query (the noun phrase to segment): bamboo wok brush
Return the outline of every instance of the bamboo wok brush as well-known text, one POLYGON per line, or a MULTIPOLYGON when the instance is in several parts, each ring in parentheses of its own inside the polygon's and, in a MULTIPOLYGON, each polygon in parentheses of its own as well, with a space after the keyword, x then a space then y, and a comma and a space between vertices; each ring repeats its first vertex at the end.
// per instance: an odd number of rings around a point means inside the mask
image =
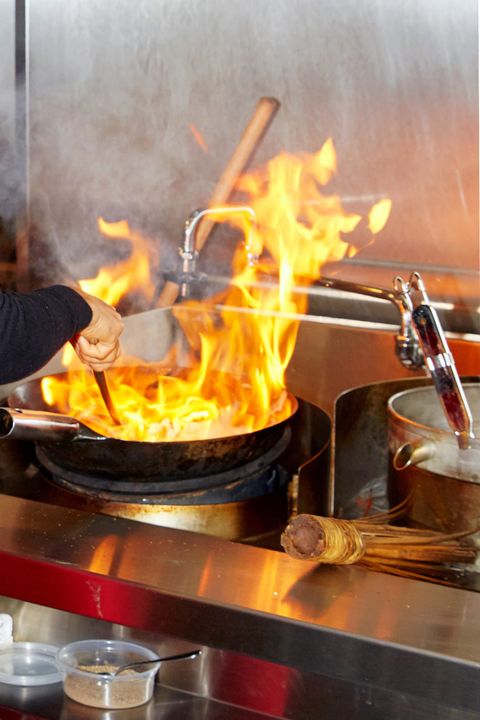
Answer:
POLYGON ((435 531, 411 528, 386 524, 381 521, 396 515, 395 511, 366 519, 352 520, 329 518, 306 514, 301 514, 293 518, 281 536, 282 547, 292 557, 317 563, 341 565, 359 563, 375 569, 381 569, 406 575, 437 570, 446 565, 469 563, 475 561, 479 549, 461 542, 467 535, 473 534, 476 530, 452 534, 447 534, 435 531))

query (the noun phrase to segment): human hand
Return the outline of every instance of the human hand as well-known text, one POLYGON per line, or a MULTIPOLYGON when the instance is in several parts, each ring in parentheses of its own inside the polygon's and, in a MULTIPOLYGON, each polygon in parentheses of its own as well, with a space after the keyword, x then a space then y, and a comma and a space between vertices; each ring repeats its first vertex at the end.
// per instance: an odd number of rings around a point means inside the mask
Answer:
POLYGON ((72 344, 81 361, 87 364, 95 371, 102 371, 108 369, 120 355, 119 337, 124 327, 121 316, 113 307, 96 297, 77 289, 77 291, 89 305, 92 311, 92 318, 89 325, 76 336, 72 344))

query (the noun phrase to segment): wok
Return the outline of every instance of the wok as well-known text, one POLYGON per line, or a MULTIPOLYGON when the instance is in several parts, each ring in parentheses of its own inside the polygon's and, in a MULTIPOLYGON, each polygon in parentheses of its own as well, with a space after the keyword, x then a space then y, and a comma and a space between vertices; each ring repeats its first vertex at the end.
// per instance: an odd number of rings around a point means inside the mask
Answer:
MULTIPOLYGON (((0 408, 0 439, 16 438, 33 440, 51 462, 67 470, 99 478, 120 479, 130 482, 145 482, 154 478, 156 482, 208 476, 224 472, 254 460, 268 451, 282 438, 289 420, 297 410, 298 404, 295 398, 290 396, 293 409, 290 417, 262 429, 242 434, 201 440, 149 442, 129 441, 103 436, 88 428, 73 417, 54 414, 42 398, 41 379, 24 382, 7 399, 9 408, 0 408), (12 408, 20 409, 17 414, 12 408)), ((56 378, 65 379, 67 374, 58 374, 56 378)))

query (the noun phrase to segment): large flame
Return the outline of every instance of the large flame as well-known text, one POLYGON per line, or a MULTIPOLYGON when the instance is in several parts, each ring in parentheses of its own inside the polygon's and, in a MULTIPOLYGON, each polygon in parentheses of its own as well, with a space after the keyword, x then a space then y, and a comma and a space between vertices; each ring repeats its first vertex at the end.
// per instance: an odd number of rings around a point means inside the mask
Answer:
MULTIPOLYGON (((300 316, 305 310, 307 293, 298 291, 298 283, 317 278, 324 263, 352 256, 358 250, 346 239, 362 219, 361 215, 345 212, 338 197, 321 191, 336 171, 336 156, 333 142, 329 139, 316 154, 300 157, 284 153, 275 158, 264 169, 242 177, 239 188, 257 217, 254 228, 245 215, 231 215, 229 221, 240 229, 244 237, 235 254, 231 287, 214 303, 223 307, 220 314, 212 314, 201 304, 188 304, 198 313, 178 314, 191 350, 190 366, 181 370, 165 371, 138 361, 138 367, 119 367, 109 372, 110 389, 122 426, 112 425, 90 372, 86 370, 71 373, 66 381, 51 377, 43 379, 42 388, 46 402, 60 412, 72 414, 101 434, 128 440, 153 441, 203 439, 257 430, 290 417, 295 400, 285 391, 285 372, 294 350, 300 316), (260 259, 254 264, 247 262, 253 254, 260 259)), ((108 237, 129 238, 133 249, 128 261, 100 271, 97 277, 80 283, 83 289, 113 304, 127 291, 143 289, 151 299, 153 292, 149 271, 148 244, 124 222, 111 224, 99 220, 100 230, 108 237)), ((382 229, 390 213, 391 201, 383 198, 369 210, 367 222, 372 237, 382 229)))

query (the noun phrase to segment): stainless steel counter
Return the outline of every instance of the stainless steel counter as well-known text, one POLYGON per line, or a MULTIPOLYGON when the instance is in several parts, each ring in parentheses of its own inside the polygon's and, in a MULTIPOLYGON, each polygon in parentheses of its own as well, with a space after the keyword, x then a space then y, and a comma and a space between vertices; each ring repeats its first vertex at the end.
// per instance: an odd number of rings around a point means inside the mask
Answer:
MULTIPOLYGON (((478 720, 478 713, 430 704, 411 696, 391 694, 359 684, 348 685, 339 683, 327 678, 316 679, 316 701, 307 705, 298 697, 280 714, 267 714, 229 703, 159 685, 157 685, 154 696, 148 704, 127 710, 104 711, 78 704, 65 697, 60 685, 37 689, 29 692, 0 688, 0 717, 5 720, 114 720, 158 720, 258 720, 290 718, 294 720, 342 720, 353 717, 357 720, 436 720, 478 720), (12 714, 12 709, 20 714, 12 714)), ((285 686, 273 685, 267 694, 278 692, 279 706, 285 695, 285 686)), ((301 678, 295 677, 296 682, 303 684, 301 678)), ((265 679, 270 680, 268 674, 265 679)))
MULTIPOLYGON (((319 567, 289 558, 283 553, 242 545, 208 536, 76 511, 3 495, 0 499, 0 595, 144 631, 160 633, 229 653, 290 668, 302 681, 304 690, 314 692, 315 683, 304 678, 325 677, 336 683, 372 688, 379 692, 416 698, 418 703, 437 706, 469 712, 480 712, 480 594, 356 569, 319 567)), ((309 717, 291 714, 284 717, 309 717)))

